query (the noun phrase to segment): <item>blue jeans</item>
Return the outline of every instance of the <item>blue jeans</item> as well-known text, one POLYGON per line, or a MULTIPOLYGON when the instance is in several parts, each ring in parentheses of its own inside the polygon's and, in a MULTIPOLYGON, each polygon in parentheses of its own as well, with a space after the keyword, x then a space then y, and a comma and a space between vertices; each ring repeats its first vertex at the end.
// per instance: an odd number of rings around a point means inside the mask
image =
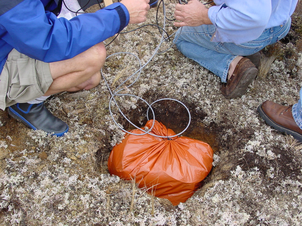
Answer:
POLYGON ((292 114, 294 119, 296 123, 299 127, 301 130, 302 128, 302 87, 300 90, 300 98, 298 102, 299 103, 294 104, 292 108, 292 114))
POLYGON ((261 50, 266 46, 274 43, 286 36, 289 31, 291 23, 291 18, 283 25, 267 29, 265 29, 261 36, 255 40, 245 43, 237 45, 232 43, 211 42, 211 39, 215 32, 215 25, 203 25, 195 27, 183 27, 178 30, 174 39, 174 42, 179 50, 187 57, 195 61, 218 76, 219 76, 222 82, 226 83, 229 68, 230 64, 236 56, 246 56, 251 55, 261 50))

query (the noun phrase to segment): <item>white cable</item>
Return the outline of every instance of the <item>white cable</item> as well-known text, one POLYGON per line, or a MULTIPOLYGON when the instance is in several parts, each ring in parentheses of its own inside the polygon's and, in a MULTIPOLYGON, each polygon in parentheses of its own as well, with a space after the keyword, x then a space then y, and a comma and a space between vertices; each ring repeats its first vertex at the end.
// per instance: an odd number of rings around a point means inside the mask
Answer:
MULTIPOLYGON (((113 121, 123 132, 134 135, 143 135, 148 134, 156 137, 165 138, 172 138, 180 135, 186 131, 189 126, 191 122, 191 115, 189 109, 180 101, 175 99, 169 98, 165 98, 157 100, 150 104, 142 98, 135 95, 129 94, 121 94, 119 93, 125 89, 120 87, 123 85, 137 74, 139 75, 135 78, 133 82, 126 86, 128 88, 132 86, 139 78, 141 74, 142 69, 152 60, 157 53, 163 42, 165 41, 164 36, 164 29, 163 30, 161 39, 159 44, 150 58, 142 67, 141 61, 138 56, 132 53, 126 52, 120 52, 109 55, 106 60, 111 57, 122 54, 128 54, 132 55, 138 59, 139 63, 139 69, 130 76, 125 80, 112 92, 112 91, 106 79, 101 68, 101 74, 110 93, 111 97, 109 101, 109 111, 113 121), (179 133, 171 136, 162 136, 151 133, 152 130, 155 124, 155 114, 152 105, 158 102, 164 100, 170 100, 175 101, 179 103, 184 106, 188 113, 189 118, 188 123, 185 129, 179 133), (127 96, 134 97, 143 101, 148 105, 147 114, 147 119, 149 120, 148 114, 150 109, 152 113, 153 118, 153 122, 151 127, 146 131, 137 126, 126 116, 124 114, 115 99, 115 97, 120 97, 123 96, 127 96), (138 134, 127 131, 123 128, 120 125, 114 118, 111 107, 111 106, 114 103, 117 108, 119 112, 123 117, 125 119, 133 126, 143 132, 142 134, 138 134)), ((163 29, 166 25, 166 14, 164 0, 163 2, 163 15, 164 13, 163 29)))
MULTIPOLYGON (((186 131, 189 126, 191 122, 191 115, 189 109, 180 101, 176 99, 168 98, 161 98, 163 99, 159 99, 150 104, 150 106, 151 106, 156 103, 160 101, 167 100, 175 101, 179 103, 187 110, 189 119, 188 118, 188 123, 184 130, 182 131, 177 134, 170 136, 162 136, 154 134, 149 134, 151 135, 162 138, 171 138, 179 136, 186 131)), ((147 110, 147 119, 149 120, 148 114, 149 110, 150 109, 151 109, 153 113, 153 109, 151 108, 149 108, 147 110)))

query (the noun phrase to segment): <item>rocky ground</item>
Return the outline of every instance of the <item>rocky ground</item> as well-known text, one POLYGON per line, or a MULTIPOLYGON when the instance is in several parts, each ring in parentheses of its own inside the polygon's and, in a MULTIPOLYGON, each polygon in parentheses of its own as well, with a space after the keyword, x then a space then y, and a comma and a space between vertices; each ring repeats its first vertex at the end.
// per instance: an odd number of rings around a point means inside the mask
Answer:
MULTIPOLYGON (((46 104, 51 111, 69 124, 70 130, 63 138, 52 137, 40 131, 33 131, 8 116, 6 112, 0 112, 0 225, 252 225, 299 225, 302 220, 302 178, 301 174, 302 158, 302 146, 290 136, 283 135, 265 124, 256 111, 257 107, 265 100, 271 100, 281 104, 291 105, 297 102, 302 81, 301 2, 299 2, 293 21, 291 30, 287 37, 278 44, 264 50, 258 77, 249 88, 247 94, 240 98, 228 100, 220 93, 220 83, 219 78, 178 52, 169 40, 163 42, 159 49, 161 34, 156 26, 146 26, 132 32, 120 34, 111 44, 107 39, 108 55, 117 54, 108 58, 103 73, 112 91, 125 79, 133 74, 139 66, 137 59, 131 54, 137 55, 143 65, 153 58, 142 70, 140 76, 131 87, 122 86, 123 92, 136 95, 151 103, 161 98, 172 98, 183 102, 190 110, 192 117, 191 125, 184 135, 210 143, 214 151, 213 169, 193 196, 184 203, 174 206, 167 200, 156 198, 136 187, 134 181, 124 181, 115 176, 109 174, 107 164, 109 154, 113 147, 122 140, 124 134, 114 122, 112 117, 126 130, 131 128, 124 118, 112 107, 112 116, 109 109, 110 92, 103 79, 99 86, 91 90, 74 93, 62 93, 49 99, 46 104), (128 52, 132 54, 119 53, 128 52)), ((188 121, 187 112, 171 100, 154 106, 157 119, 177 132, 181 131, 188 121)), ((146 104, 137 99, 124 96, 119 99, 121 107, 129 118, 139 126, 143 126, 146 121, 146 104)), ((168 19, 173 18, 173 4, 169 3, 166 7, 166 32, 171 35, 176 29, 168 19)), ((156 24, 156 9, 151 9, 147 24, 156 24)), ((163 26, 162 9, 157 19, 159 25, 163 26)), ((135 25, 126 29, 127 32, 139 26, 135 25)))

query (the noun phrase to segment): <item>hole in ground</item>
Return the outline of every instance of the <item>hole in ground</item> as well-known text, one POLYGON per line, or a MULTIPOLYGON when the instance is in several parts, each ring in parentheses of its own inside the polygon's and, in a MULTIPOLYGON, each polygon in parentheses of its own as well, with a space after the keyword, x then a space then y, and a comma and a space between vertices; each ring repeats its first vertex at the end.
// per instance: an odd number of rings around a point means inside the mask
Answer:
MULTIPOLYGON (((156 120, 164 124, 168 128, 173 130, 177 134, 183 131, 186 127, 189 122, 189 118, 187 109, 181 104, 176 101, 168 100, 163 100, 153 104, 152 107, 154 111, 155 117, 156 120)), ((180 136, 185 136, 194 139, 200 140, 209 144, 212 148, 214 152, 218 151, 219 147, 217 137, 219 129, 216 125, 210 128, 204 125, 203 120, 206 116, 206 113, 199 108, 194 104, 181 101, 189 109, 191 116, 191 122, 189 126, 185 132, 180 136)), ((123 112, 130 121, 137 126, 142 128, 146 123, 148 119, 153 119, 151 110, 148 113, 148 107, 143 101, 139 100, 136 105, 136 109, 131 109, 123 112), (147 118, 147 111, 149 116, 147 118)), ((120 122, 125 130, 131 130, 136 128, 127 121, 121 115, 118 122, 120 122)))
MULTIPOLYGON (((210 126, 206 126, 203 121, 207 115, 202 109, 194 104, 181 100, 182 103, 189 109, 191 116, 191 122, 188 128, 181 136, 189 137, 193 139, 200 140, 209 144, 214 152, 219 151, 219 133, 222 129, 216 124, 212 122, 210 126)), ((164 124, 168 128, 173 130, 176 134, 179 133, 185 129, 189 121, 188 113, 185 107, 176 101, 166 100, 155 103, 152 107, 154 111, 156 120, 164 124)), ((123 112, 130 121, 135 125, 141 128, 148 122, 147 113, 148 105, 139 99, 135 105, 135 109, 132 108, 127 110, 123 110, 123 112)), ((97 167, 103 173, 109 172, 107 166, 108 160, 112 147, 110 144, 110 138, 109 139, 107 140, 102 139, 102 148, 98 149, 95 154, 97 167)), ((124 129, 128 131, 135 129, 124 117, 117 113, 116 108, 113 112, 118 114, 116 121, 121 124, 124 129)), ((155 99, 165 98, 156 94, 146 94, 143 98, 150 104, 155 99), (152 98, 153 100, 147 100, 152 98)), ((125 99, 119 100, 121 108, 128 101, 125 99)), ((149 119, 153 118, 150 110, 149 109, 149 119)))

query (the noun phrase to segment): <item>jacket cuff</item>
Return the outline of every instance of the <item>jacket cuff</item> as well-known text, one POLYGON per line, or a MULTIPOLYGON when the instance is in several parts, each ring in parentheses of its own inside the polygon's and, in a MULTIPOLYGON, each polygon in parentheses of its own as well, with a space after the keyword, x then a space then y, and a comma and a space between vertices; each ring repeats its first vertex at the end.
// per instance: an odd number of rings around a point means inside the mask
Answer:
POLYGON ((118 13, 120 20, 120 26, 118 32, 122 31, 128 24, 130 19, 130 16, 128 11, 126 7, 121 3, 114 3, 110 5, 104 8, 107 9, 114 9, 118 13))

